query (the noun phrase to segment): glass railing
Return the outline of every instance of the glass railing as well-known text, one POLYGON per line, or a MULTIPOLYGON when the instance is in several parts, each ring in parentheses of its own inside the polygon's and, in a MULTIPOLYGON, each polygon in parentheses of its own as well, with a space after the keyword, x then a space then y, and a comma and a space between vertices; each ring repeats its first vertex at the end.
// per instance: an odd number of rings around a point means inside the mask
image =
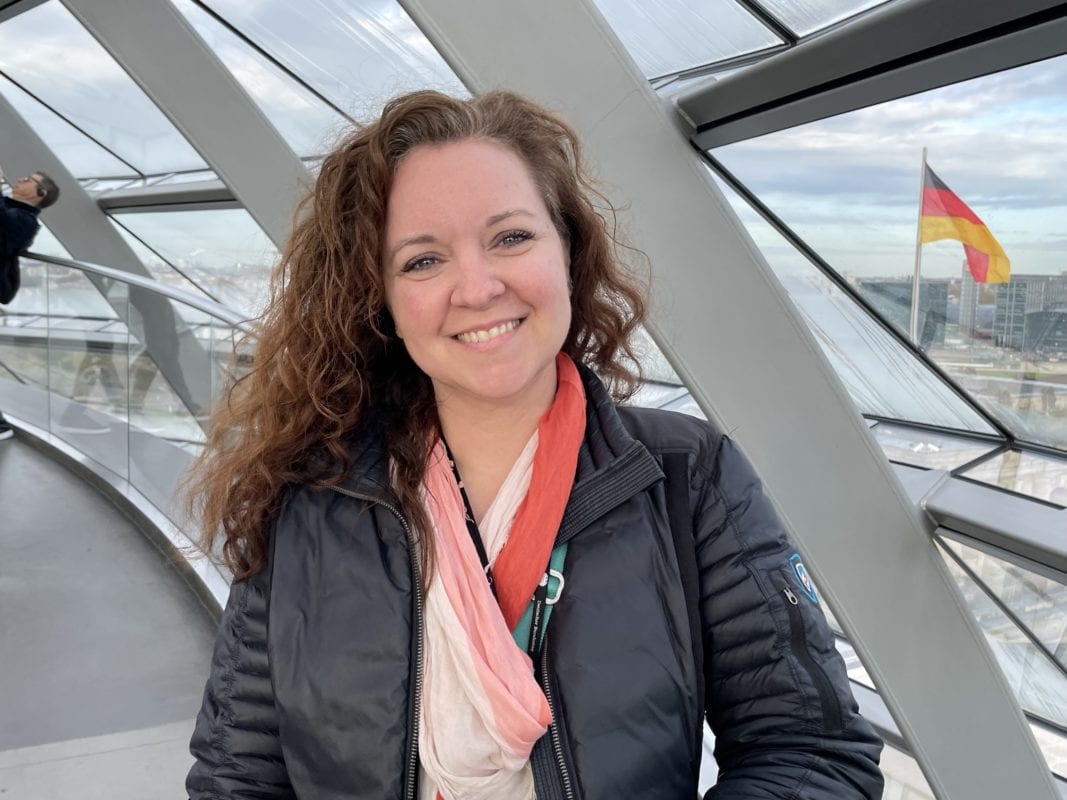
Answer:
POLYGON ((214 397, 232 378, 231 369, 242 369, 241 361, 233 362, 234 342, 245 326, 238 314, 209 300, 130 273, 87 263, 31 254, 22 259, 22 288, 12 303, 0 309, 0 411, 54 437, 107 471, 106 476, 125 482, 157 508, 181 531, 183 527, 174 490, 204 441, 204 430, 214 397))

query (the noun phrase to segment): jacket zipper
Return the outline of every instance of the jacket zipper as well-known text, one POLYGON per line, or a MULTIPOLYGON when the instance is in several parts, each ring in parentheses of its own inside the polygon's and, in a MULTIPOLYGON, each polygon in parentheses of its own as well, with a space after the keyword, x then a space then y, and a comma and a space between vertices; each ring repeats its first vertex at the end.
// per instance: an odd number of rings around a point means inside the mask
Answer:
POLYGON ((418 549, 413 532, 405 518, 397 508, 378 498, 350 491, 341 487, 332 487, 337 492, 350 497, 381 506, 393 514, 401 524, 404 529, 408 545, 415 598, 414 608, 415 628, 415 651, 416 667, 413 697, 413 711, 411 721, 411 734, 409 743, 405 800, 416 800, 418 768, 418 747, 420 708, 423 678, 423 604, 420 566, 418 562, 418 549))
POLYGON ((558 727, 559 723, 553 695, 550 684, 548 666, 548 634, 546 630, 542 647, 541 664, 541 672, 542 684, 552 717, 549 729, 566 800, 577 800, 570 774, 564 758, 561 738, 558 727))
POLYGON ((841 711, 833 687, 821 666, 815 661, 808 648, 803 619, 798 605, 800 601, 788 585, 783 588, 783 592, 788 602, 786 607, 790 620, 790 638, 793 652, 812 678, 818 693, 824 717, 830 730, 835 731, 840 730, 842 726, 841 711))

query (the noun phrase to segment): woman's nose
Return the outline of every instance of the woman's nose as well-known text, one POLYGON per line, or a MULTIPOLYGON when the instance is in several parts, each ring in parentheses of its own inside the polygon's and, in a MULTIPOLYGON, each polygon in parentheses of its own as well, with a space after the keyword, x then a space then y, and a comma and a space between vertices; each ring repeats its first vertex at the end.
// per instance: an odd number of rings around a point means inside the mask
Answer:
POLYGON ((505 286, 491 260, 483 254, 472 254, 457 259, 456 283, 453 288, 452 301, 454 305, 473 307, 484 307, 505 292, 505 286))

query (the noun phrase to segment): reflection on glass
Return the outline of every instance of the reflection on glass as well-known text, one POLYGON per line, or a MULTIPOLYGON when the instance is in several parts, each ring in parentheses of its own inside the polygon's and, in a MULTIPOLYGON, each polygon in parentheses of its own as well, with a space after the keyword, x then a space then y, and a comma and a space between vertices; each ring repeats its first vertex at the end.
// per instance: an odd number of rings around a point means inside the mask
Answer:
POLYGON ((909 465, 950 471, 969 462, 994 449, 995 445, 983 443, 947 434, 931 432, 896 424, 881 422, 870 430, 889 460, 909 465))
MULTIPOLYGON (((0 78, 0 92, 24 120, 47 145, 72 174, 79 176, 114 175, 125 175, 131 172, 130 166, 117 159, 65 120, 41 104, 4 78, 0 78)), ((0 26, 0 38, 3 34, 4 26, 0 26)))
POLYGON ((1032 722, 1030 728, 1053 773, 1062 778, 1067 778, 1067 736, 1047 726, 1036 722, 1032 722))
POLYGON ((153 278, 164 284, 216 300, 200 286, 194 283, 170 264, 158 254, 144 244, 126 228, 120 224, 115 226, 118 231, 134 251, 140 261, 148 270, 153 278))
POLYGON ((920 422, 939 427, 987 433, 993 432, 981 417, 949 389, 942 381, 885 331, 778 233, 752 210, 750 206, 726 185, 719 183, 722 189, 803 317, 860 411, 865 414, 920 422))
MULTIPOLYGON (((278 254, 272 243, 243 208, 205 211, 177 211, 116 214, 117 220, 221 303, 251 317, 257 314, 265 304, 269 275, 278 254)), ((184 288, 188 286, 179 275, 157 259, 150 259, 152 269, 166 283, 184 288)))
POLYGON ((977 284, 966 267, 960 242, 944 241, 923 245, 918 305, 920 327, 918 344, 963 388, 1019 438, 1067 450, 1067 240, 1062 236, 1067 207, 1067 161, 1062 158, 1063 107, 1067 100, 1067 55, 881 104, 717 149, 713 154, 902 332, 909 329, 922 156, 926 146, 929 164, 980 217, 999 240, 1012 262, 1009 284, 977 284), (1004 125, 1002 120, 1016 116, 1027 119, 1025 142, 1016 126, 1004 125))
POLYGON ((17 15, 0 25, 0 69, 116 153, 142 173, 154 173, 204 166, 204 162, 162 113, 85 28, 58 2, 52 0, 17 15))
POLYGON ((432 45, 394 0, 310 0, 298 4, 287 0, 259 0, 253 4, 242 0, 210 0, 207 5, 337 106, 358 119, 368 119, 377 113, 387 99, 404 91, 432 88, 456 95, 466 95, 465 90, 432 45))
POLYGON ((773 15, 781 20, 796 34, 804 36, 822 28, 832 25, 858 13, 886 2, 886 0, 766 0, 763 4, 773 15))
POLYGON ((91 280, 78 270, 49 265, 47 269, 49 431, 121 477, 128 478, 127 385, 126 353, 129 338, 124 325, 114 323, 127 314, 127 285, 96 277, 91 280))
POLYGON ((964 473, 964 477, 979 481, 1050 502, 1067 508, 1067 458, 1061 459, 1015 450, 1011 450, 987 461, 964 473))
POLYGON ((290 78, 280 69, 270 62, 189 0, 171 0, 259 106, 271 123, 282 135, 295 152, 303 156, 324 153, 328 148, 325 144, 332 140, 345 125, 346 120, 290 78))
POLYGON ((777 45, 782 41, 753 16, 732 0, 714 0, 710 2, 696 2, 688 0, 595 0, 597 5, 645 76, 651 78, 679 72, 777 45))
POLYGON ((1067 670, 1067 586, 952 540, 942 540, 944 545, 952 549, 987 588, 991 590, 1067 670))
POLYGON ((1026 711, 1062 727, 1067 727, 1067 675, 1037 647, 1030 640, 952 558, 945 555, 945 560, 963 595, 965 601, 977 620, 1006 677, 1020 704, 1026 711))

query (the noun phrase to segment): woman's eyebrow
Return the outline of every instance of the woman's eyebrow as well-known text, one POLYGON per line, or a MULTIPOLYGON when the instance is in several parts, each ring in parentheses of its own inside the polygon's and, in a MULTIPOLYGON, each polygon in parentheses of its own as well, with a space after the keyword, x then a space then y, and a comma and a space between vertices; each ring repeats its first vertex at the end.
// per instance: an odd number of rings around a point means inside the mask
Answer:
POLYGON ((522 208, 516 208, 507 210, 491 216, 487 219, 486 224, 487 229, 511 217, 519 215, 531 217, 536 216, 531 212, 522 208))
POLYGON ((438 240, 430 233, 422 233, 404 239, 397 243, 389 252, 389 258, 390 260, 396 256, 399 251, 408 246, 413 245, 433 244, 438 240))

